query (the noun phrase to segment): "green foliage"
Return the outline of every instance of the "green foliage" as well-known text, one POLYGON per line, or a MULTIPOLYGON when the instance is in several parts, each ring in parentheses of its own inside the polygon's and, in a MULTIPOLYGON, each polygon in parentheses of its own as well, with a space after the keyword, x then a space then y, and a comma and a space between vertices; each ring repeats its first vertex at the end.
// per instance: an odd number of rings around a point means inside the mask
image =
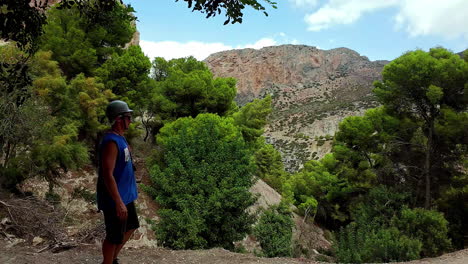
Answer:
MULTIPOLYGON (((215 16, 221 13, 223 9, 226 13, 226 20, 224 23, 225 25, 229 23, 242 23, 243 12, 244 6, 249 6, 256 10, 263 11, 264 15, 269 15, 264 11, 265 7, 256 0, 246 0, 238 2, 238 1, 227 2, 218 0, 211 1, 201 0, 193 1, 195 0, 182 0, 187 2, 189 8, 193 7, 192 11, 199 11, 202 13, 206 13, 207 18, 215 16)), ((273 6, 271 7, 276 8, 276 2, 269 0, 264 0, 267 4, 273 6)))
POLYGON ((9 0, 5 2, 2 2, 2 6, 0 10, 0 23, 2 27, 0 34, 1 39, 16 41, 17 45, 22 49, 29 52, 34 52, 37 47, 36 43, 37 39, 42 33, 42 25, 45 24, 46 16, 43 11, 47 5, 42 1, 39 2, 35 1, 34 2, 9 0))
POLYGON ((451 241, 447 238, 448 228, 448 223, 441 212, 419 208, 412 209, 406 208, 401 211, 401 216, 392 218, 392 225, 394 226, 404 234, 413 239, 416 239, 422 242, 422 256, 427 257, 434 257, 448 251, 451 247, 451 241))
POLYGON ((348 206, 350 202, 350 198, 355 191, 345 179, 340 179, 332 172, 338 164, 333 154, 328 154, 320 161, 310 161, 305 164, 303 169, 289 178, 284 185, 284 196, 301 210, 300 213, 305 214, 316 215, 318 220, 327 227, 336 227, 349 220, 348 206))
POLYGON ((188 117, 179 119, 163 127, 156 139, 161 149, 160 160, 153 161, 151 172, 151 186, 144 187, 156 200, 161 206, 160 214, 161 220, 156 229, 157 236, 168 247, 179 249, 220 247, 233 248, 233 242, 242 239, 249 230, 254 221, 253 217, 245 210, 256 201, 249 190, 253 183, 253 174, 255 169, 252 155, 247 148, 239 130, 230 118, 223 118, 213 114, 200 114, 196 118, 188 117))
MULTIPOLYGON (((146 107, 152 102, 161 102, 159 95, 152 96, 150 92, 155 86, 155 82, 147 78, 150 63, 138 47, 123 48, 130 40, 135 30, 135 20, 133 7, 116 0, 77 1, 73 0, 63 0, 52 8, 47 7, 50 1, 7 1, 0 9, 0 22, 4 27, 1 32, 2 39, 17 41, 0 47, 1 66, 0 85, 0 173, 0 183, 13 189, 28 176, 39 174, 47 179, 52 186, 63 171, 80 166, 88 160, 87 145, 94 145, 97 133, 103 130, 105 104, 116 95, 138 107, 137 113, 143 115, 142 123, 153 121, 152 126, 160 128, 163 121, 171 121, 177 118, 169 114, 162 119, 163 111, 156 114, 146 107), (32 56, 39 46, 42 51, 32 56), (92 78, 96 73, 100 79, 92 78)), ((199 76, 193 74, 184 80, 187 85, 193 84, 198 90, 200 82, 205 82, 202 102, 196 106, 199 113, 214 112, 223 115, 237 108, 232 101, 235 95, 235 81, 231 79, 213 79, 211 74, 202 73, 208 69, 200 62, 182 59, 174 61, 172 71, 180 71, 187 75, 194 71, 200 71, 199 76)), ((262 11, 262 6, 255 2, 231 5, 215 1, 217 10, 227 10, 231 18, 242 16, 239 12, 246 4, 262 11)), ((134 124, 129 132, 130 137, 139 134, 134 124)), ((206 3, 198 1, 198 5, 206 3)), ((182 98, 180 102, 187 103, 182 98)))
POLYGON ((256 151, 254 155, 257 171, 256 175, 262 179, 269 185, 281 193, 283 183, 285 182, 289 175, 285 171, 280 152, 275 149, 273 145, 268 144, 264 144, 261 148, 256 151))
POLYGON ((382 103, 395 110, 406 113, 415 117, 424 116, 435 118, 438 110, 430 108, 433 104, 429 95, 433 94, 432 90, 436 87, 440 103, 458 109, 464 109, 466 104, 463 94, 464 87, 467 77, 468 66, 460 57, 442 48, 434 48, 427 52, 420 50, 409 52, 403 55, 385 66, 383 73, 383 82, 377 82, 374 91, 382 103), (422 110, 431 110, 427 113, 423 113, 422 110), (421 108, 415 108, 411 106, 417 106, 421 108))
POLYGON ((44 27, 44 33, 41 37, 41 49, 47 51, 49 50, 53 52, 52 59, 58 62, 65 75, 69 79, 81 73, 87 76, 92 76, 95 69, 103 63, 109 55, 120 50, 125 44, 129 42, 136 29, 131 22, 135 19, 128 14, 134 10, 130 7, 118 5, 111 11, 101 13, 102 19, 105 20, 100 23, 92 23, 87 18, 82 16, 77 8, 64 9, 52 8, 48 11, 47 23, 44 27))
POLYGON ((252 102, 247 104, 241 108, 238 112, 234 113, 233 117, 236 125, 240 127, 244 138, 246 142, 255 142, 263 133, 263 129, 267 122, 267 116, 272 112, 271 103, 271 96, 268 96, 263 99, 256 99, 252 102))
POLYGON ((42 124, 47 121, 47 113, 44 109, 42 104, 35 103, 32 98, 28 98, 24 103, 11 109, 5 113, 4 120, 2 117, 2 122, 0 126, 0 157, 2 160, 0 167, 0 185, 13 192, 17 192, 17 185, 30 176, 34 176, 34 164, 30 157, 31 153, 31 148, 34 144, 34 140, 39 137, 42 129, 42 124))
MULTIPOLYGON (((443 212, 446 218, 449 222, 449 235, 452 241, 453 246, 457 248, 464 248, 468 234, 468 225, 465 223, 468 218, 468 174, 457 176, 455 176, 452 181, 451 186, 448 186, 443 189, 441 196, 437 202, 439 210, 443 212)), ((465 164, 460 164, 463 166, 468 167, 468 160, 464 160, 465 164)))
POLYGON ((30 147, 37 136, 41 128, 40 124, 46 121, 48 113, 41 104, 34 100, 31 89, 28 85, 32 77, 30 71, 31 67, 31 63, 26 60, 26 54, 11 44, 0 46, 0 63, 1 67, 0 86, 0 184, 5 188, 16 193, 18 184, 31 175, 30 147))
MULTIPOLYGON (((19 47, 28 51, 34 51, 37 39, 42 33, 43 26, 46 22, 45 11, 52 0, 28 2, 22 1, 8 0, 2 6, 0 19, 0 23, 5 28, 0 32, 2 39, 17 41, 19 47)), ((122 19, 114 19, 117 17, 129 21, 133 21, 137 19, 128 13, 134 12, 130 5, 123 5, 123 0, 103 0, 89 1, 61 0, 57 7, 63 10, 73 8, 79 10, 80 15, 86 18, 87 25, 98 25, 95 30, 100 31, 98 28, 103 27, 108 31, 127 31, 126 24, 123 25, 118 22, 122 19)), ((265 7, 256 0, 251 0, 239 2, 227 2, 216 0, 214 1, 198 0, 193 3, 193 0, 185 0, 193 11, 199 11, 207 14, 207 18, 225 11, 227 19, 225 23, 242 23, 243 10, 247 5, 256 10, 263 11, 266 16, 265 7)), ((276 3, 270 0, 263 0, 269 5, 276 9, 276 3)), ((115 34, 120 37, 123 34, 115 34)))
POLYGON ((386 144, 393 139, 399 121, 385 113, 385 108, 381 107, 380 108, 370 109, 361 117, 353 116, 345 118, 339 125, 339 131, 336 133, 334 145, 332 150, 339 164, 335 170, 339 177, 347 179, 354 187, 366 190, 377 184, 379 170, 385 167, 388 161, 382 154, 386 152, 386 144))
POLYGON ((456 168, 456 164, 467 154, 466 127, 466 121, 468 97, 466 96, 468 75, 468 63, 455 54, 443 48, 434 48, 427 52, 418 50, 406 53, 384 67, 383 74, 383 82, 376 82, 374 92, 385 107, 387 113, 400 121, 392 149, 388 155, 394 164, 399 164, 393 167, 405 168, 405 174, 401 175, 408 183, 413 185, 415 189, 425 188, 416 192, 422 194, 418 198, 419 204, 424 197, 424 207, 429 208, 438 197, 439 189, 450 182, 453 177, 460 173, 456 168), (464 132, 458 129, 449 131, 459 121, 464 132), (424 179, 425 185, 419 184, 420 179, 424 179))
POLYGON ((348 263, 359 263, 378 262, 376 263, 414 260, 419 258, 419 254, 422 245, 418 240, 409 238, 401 233, 399 230, 393 227, 389 228, 384 228, 377 230, 369 229, 364 226, 361 227, 354 224, 351 224, 346 227, 341 229, 338 236, 338 242, 335 247, 336 252, 336 256, 339 262, 348 263))
POLYGON ((107 103, 106 95, 111 96, 111 94, 105 92, 102 85, 98 84, 91 78, 86 78, 80 75, 68 84, 58 67, 57 63, 51 60, 51 52, 39 52, 30 63, 30 73, 33 79, 33 88, 26 91, 35 93, 39 96, 27 98, 21 105, 16 105, 16 115, 9 112, 7 116, 12 122, 4 122, 5 127, 4 131, 12 134, 2 137, 7 146, 5 154, 6 158, 2 169, 8 179, 6 184, 11 188, 26 177, 39 175, 48 181, 50 185, 49 192, 53 193, 52 189, 60 175, 67 170, 81 167, 89 161, 88 147, 79 140, 91 137, 103 128, 98 119, 104 115, 104 108, 107 103))
POLYGON ((161 58, 156 58, 153 64, 154 77, 156 81, 156 87, 152 93, 149 104, 149 115, 153 116, 153 125, 152 132, 154 136, 157 133, 161 126, 178 118, 190 116, 195 117, 201 113, 215 113, 223 116, 235 108, 235 104, 233 100, 236 94, 235 79, 231 78, 214 78, 204 62, 198 61, 192 57, 175 59, 167 61, 161 58))
POLYGON ((34 65, 31 72, 36 76, 33 85, 35 91, 40 97, 50 107, 52 116, 58 117, 58 122, 65 123, 72 121, 77 126, 79 138, 92 141, 96 138, 97 133, 107 128, 103 123, 105 119, 105 109, 109 100, 115 96, 110 90, 106 90, 103 84, 97 82, 95 78, 88 78, 81 74, 77 76, 68 83, 60 73, 57 63, 51 60, 51 52, 38 52, 34 60, 34 65))
POLYGON ((144 101, 150 92, 149 87, 149 79, 148 75, 151 67, 151 63, 148 57, 146 57, 139 46, 131 46, 127 49, 122 51, 122 54, 114 53, 101 67, 96 70, 96 74, 105 85, 106 89, 110 90, 116 95, 129 98, 131 102, 141 105, 141 104, 146 105, 144 101))
POLYGON ((254 228, 254 234, 262 247, 263 255, 267 257, 290 257, 292 252, 291 242, 292 238, 292 230, 294 223, 291 217, 291 213, 285 208, 278 207, 271 207, 262 213, 257 224, 254 228))
POLYGON ((85 31, 81 26, 83 19, 76 10, 60 10, 53 8, 48 13, 48 22, 44 27, 44 35, 41 36, 41 49, 45 51, 52 51, 53 55, 52 59, 58 62, 65 75, 70 78, 80 73, 85 73, 88 77, 98 65, 96 51, 87 37, 85 31))
POLYGON ((70 169, 75 169, 81 167, 89 162, 88 149, 84 144, 77 141, 78 131, 75 123, 71 122, 62 126, 58 125, 58 121, 56 118, 52 118, 47 122, 42 124, 43 128, 40 138, 35 141, 30 154, 34 167, 34 173, 44 178, 49 184, 51 190, 56 183, 57 179, 61 177, 61 172, 65 172, 70 169))
POLYGON ((392 218, 398 216, 404 206, 410 202, 410 194, 399 190, 398 192, 383 185, 380 185, 371 189, 368 194, 356 201, 351 208, 351 213, 352 219, 362 226, 376 226, 377 228, 389 226, 392 218))
POLYGON ((19 184, 24 181, 26 177, 25 176, 22 172, 18 165, 13 162, 10 161, 8 165, 9 166, 4 165, 0 166, 0 187, 1 187, 11 192, 17 192, 17 184, 19 184))
POLYGON ((420 255, 426 257, 439 255, 452 247, 447 237, 448 223, 440 212, 425 210, 420 208, 410 209, 406 206, 410 201, 409 193, 396 192, 384 186, 379 186, 372 190, 352 206, 351 211, 354 222, 341 229, 336 247, 338 260, 345 262, 378 262, 401 261, 419 258, 420 255))
POLYGON ((307 197, 305 201, 298 206, 299 211, 306 217, 309 215, 311 215, 314 219, 317 212, 318 206, 318 201, 313 197, 307 197))

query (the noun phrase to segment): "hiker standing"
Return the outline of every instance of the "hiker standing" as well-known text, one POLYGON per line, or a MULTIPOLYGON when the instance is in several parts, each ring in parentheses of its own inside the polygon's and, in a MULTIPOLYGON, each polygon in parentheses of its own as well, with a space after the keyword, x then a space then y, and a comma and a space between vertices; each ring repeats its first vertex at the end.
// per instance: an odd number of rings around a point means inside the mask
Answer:
POLYGON ((103 136, 99 148, 99 167, 97 189, 97 197, 98 209, 103 211, 104 215, 106 230, 106 236, 102 244, 103 264, 118 263, 117 256, 124 245, 139 225, 134 202, 137 198, 138 194, 132 158, 129 146, 124 136, 124 132, 128 129, 131 122, 131 117, 132 111, 124 101, 117 100, 112 102, 107 106, 106 115, 111 123, 111 130, 107 131, 103 136))

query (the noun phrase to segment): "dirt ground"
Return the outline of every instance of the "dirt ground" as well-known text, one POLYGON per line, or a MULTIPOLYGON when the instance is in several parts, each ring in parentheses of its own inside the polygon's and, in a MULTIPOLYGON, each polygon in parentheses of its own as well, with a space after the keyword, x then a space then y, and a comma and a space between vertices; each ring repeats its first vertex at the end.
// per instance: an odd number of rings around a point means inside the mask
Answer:
MULTIPOLYGON (((198 250, 187 250, 175 251, 162 248, 144 249, 125 249, 119 258, 121 263, 152 263, 183 264, 216 264, 235 263, 246 264, 255 263, 274 264, 317 263, 310 260, 302 259, 274 258, 258 258, 252 255, 235 253, 222 249, 198 250)), ((4 241, 0 241, 0 263, 5 264, 60 263, 67 264, 90 263, 100 263, 102 260, 98 246, 94 245, 82 246, 55 254, 49 251, 37 253, 37 248, 19 245, 8 248, 8 244, 4 241)))
MULTIPOLYGON (((144 249, 125 249, 120 257, 121 263, 133 263, 190 264, 224 264, 228 263, 243 264, 288 264, 311 263, 321 263, 306 259, 280 258, 259 258, 249 254, 243 254, 235 253, 222 249, 198 250, 189 250, 175 251, 162 248, 144 249)), ((58 263, 68 264, 89 263, 101 263, 100 248, 96 245, 85 245, 55 254, 49 251, 38 253, 39 248, 18 245, 10 247, 9 243, 0 239, 0 263, 5 264, 58 263)), ((450 253, 436 258, 424 259, 404 263, 411 264, 464 264, 468 263, 468 249, 450 253)))

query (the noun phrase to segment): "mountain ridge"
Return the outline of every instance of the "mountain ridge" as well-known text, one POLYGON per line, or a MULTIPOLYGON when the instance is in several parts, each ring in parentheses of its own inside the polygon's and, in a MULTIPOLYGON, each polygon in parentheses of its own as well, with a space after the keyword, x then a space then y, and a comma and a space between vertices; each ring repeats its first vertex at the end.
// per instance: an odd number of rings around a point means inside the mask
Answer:
POLYGON ((239 105, 243 105, 257 98, 263 98, 268 94, 272 96, 273 111, 270 117, 270 122, 265 131, 265 136, 268 142, 273 144, 283 155, 283 160, 288 170, 293 171, 300 169, 305 161, 319 158, 329 152, 331 144, 331 138, 337 129, 339 122, 345 117, 351 115, 361 115, 367 109, 378 105, 371 91, 373 81, 381 79, 381 72, 383 68, 389 61, 381 60, 371 61, 366 57, 351 49, 342 47, 329 50, 322 50, 312 46, 289 44, 285 45, 265 47, 259 50, 251 49, 241 49, 219 52, 211 55, 204 61, 216 77, 233 77, 238 80, 237 85, 238 93, 236 99, 239 105))

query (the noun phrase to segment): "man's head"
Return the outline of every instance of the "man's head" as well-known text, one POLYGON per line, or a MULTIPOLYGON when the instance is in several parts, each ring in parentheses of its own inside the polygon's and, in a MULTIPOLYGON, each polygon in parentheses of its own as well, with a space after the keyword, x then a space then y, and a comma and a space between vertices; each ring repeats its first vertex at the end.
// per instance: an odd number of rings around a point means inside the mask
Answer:
POLYGON ((124 129, 128 129, 128 125, 130 124, 131 118, 131 114, 133 111, 128 106, 128 104, 123 101, 119 100, 116 100, 109 103, 106 109, 106 115, 109 120, 113 126, 117 123, 122 123, 122 128, 124 129))

